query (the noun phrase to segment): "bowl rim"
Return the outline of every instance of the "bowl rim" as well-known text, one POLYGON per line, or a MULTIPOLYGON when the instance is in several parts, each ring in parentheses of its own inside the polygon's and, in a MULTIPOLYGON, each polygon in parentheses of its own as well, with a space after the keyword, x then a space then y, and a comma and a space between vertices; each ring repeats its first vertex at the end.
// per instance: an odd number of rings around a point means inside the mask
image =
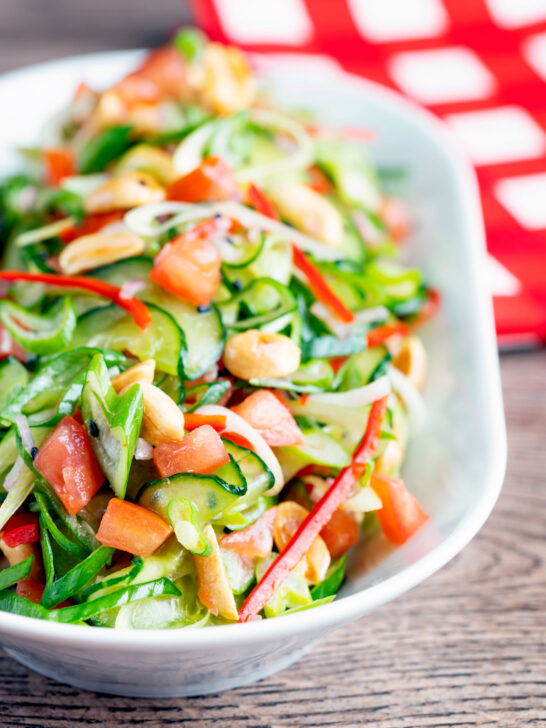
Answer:
MULTIPOLYGON (((494 507, 502 486, 506 466, 507 452, 502 395, 491 298, 479 280, 486 280, 486 247, 479 192, 475 172, 456 142, 441 122, 429 112, 391 89, 343 70, 333 59, 319 55, 312 56, 287 53, 252 54, 270 64, 286 62, 305 64, 321 63, 321 72, 331 80, 341 82, 366 95, 376 96, 401 122, 412 122, 422 128, 439 149, 450 165, 468 234, 466 243, 470 262, 468 267, 476 300, 475 325, 482 347, 480 358, 483 364, 485 395, 491 411, 491 438, 493 445, 485 484, 479 498, 448 537, 428 553, 396 574, 353 594, 312 609, 313 618, 305 611, 278 618, 199 629, 184 628, 140 630, 91 629, 87 626, 50 622, 0 611, 0 633, 51 640, 64 645, 84 644, 99 647, 113 647, 128 651, 159 647, 162 651, 177 651, 182 647, 214 647, 233 644, 243 645, 260 640, 273 640, 308 631, 318 632, 357 618, 406 592, 433 574, 461 551, 477 533, 494 507)), ((16 81, 17 77, 76 63, 135 61, 146 49, 131 49, 74 55, 23 67, 0 75, 0 94, 2 81, 16 81)))

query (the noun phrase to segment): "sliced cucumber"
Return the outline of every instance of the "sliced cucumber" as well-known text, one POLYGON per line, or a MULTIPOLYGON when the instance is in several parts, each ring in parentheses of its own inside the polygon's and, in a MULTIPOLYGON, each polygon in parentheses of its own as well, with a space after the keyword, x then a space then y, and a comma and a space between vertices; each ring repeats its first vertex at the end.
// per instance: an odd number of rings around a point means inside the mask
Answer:
POLYGON ((232 455, 228 453, 230 458, 230 462, 222 466, 214 471, 214 475, 222 480, 232 487, 232 489, 237 490, 241 495, 247 492, 247 483, 245 478, 238 463, 232 455))
POLYGON ((384 365, 390 360, 391 356, 384 346, 378 346, 353 355, 347 360, 338 373, 337 380, 339 383, 338 391, 345 391, 355 389, 365 385, 376 378, 376 375, 381 372, 384 365))
POLYGON ((138 498, 139 504, 154 511, 163 517, 167 519, 167 508, 170 501, 177 498, 183 498, 193 503, 199 512, 199 522, 203 524, 209 522, 224 511, 234 506, 238 499, 238 495, 224 481, 212 475, 203 475, 191 473, 176 475, 149 483, 142 488, 138 498))
POLYGON ((185 349, 184 333, 170 314, 153 304, 148 304, 152 315, 152 322, 144 332, 140 329, 129 314, 128 314, 114 304, 94 309, 80 316, 72 342, 73 347, 84 346, 111 349, 117 351, 128 351, 141 360, 151 358, 155 359, 158 369, 168 374, 183 376, 182 356, 185 349))
POLYGON ((141 280, 145 282, 145 287, 137 297, 155 304, 171 315, 184 333, 186 341, 186 348, 183 353, 183 364, 186 378, 192 380, 198 378, 218 360, 221 354, 225 338, 225 330, 219 313, 214 305, 208 311, 198 312, 196 307, 163 290, 149 279, 149 274, 153 267, 153 261, 145 257, 135 257, 93 270, 90 275, 118 286, 129 280, 141 280))
POLYGON ((222 438, 227 451, 230 457, 239 468, 246 482, 247 487, 246 492, 242 497, 238 499, 238 505, 245 505, 253 501, 260 495, 272 487, 274 483, 274 479, 273 475, 262 459, 254 452, 243 447, 239 446, 224 438, 222 438))
POLYGON ((305 444, 298 447, 293 446, 276 448, 276 453, 286 481, 290 480, 304 465, 313 464, 340 469, 350 464, 352 455, 336 439, 321 431, 309 431, 303 433, 305 438, 305 444))

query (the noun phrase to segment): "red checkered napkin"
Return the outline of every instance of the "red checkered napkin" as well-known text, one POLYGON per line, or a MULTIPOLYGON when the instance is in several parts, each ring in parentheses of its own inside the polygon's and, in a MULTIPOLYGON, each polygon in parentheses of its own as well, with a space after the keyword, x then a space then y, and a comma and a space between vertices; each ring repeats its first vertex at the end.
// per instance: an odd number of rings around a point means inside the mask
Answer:
POLYGON ((468 152, 478 174, 487 229, 491 281, 499 344, 504 347, 546 343, 546 0, 192 0, 199 23, 212 38, 232 42, 254 51, 292 51, 333 55, 345 69, 394 88, 431 109, 450 126, 468 152))

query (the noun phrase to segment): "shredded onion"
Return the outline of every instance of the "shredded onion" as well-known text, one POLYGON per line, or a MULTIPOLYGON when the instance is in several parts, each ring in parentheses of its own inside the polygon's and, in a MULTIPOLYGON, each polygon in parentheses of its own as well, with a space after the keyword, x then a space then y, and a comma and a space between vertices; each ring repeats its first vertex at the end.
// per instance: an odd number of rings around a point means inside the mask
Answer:
POLYGON ((120 298, 124 300, 130 299, 134 298, 135 294, 139 292, 145 288, 146 282, 140 279, 132 279, 124 282, 121 287, 120 292, 120 298))
POLYGON ((30 428, 28 420, 25 416, 21 414, 15 418, 14 422, 18 429, 21 439, 23 447, 26 451, 30 454, 32 450, 35 445, 30 428))
POLYGON ((339 256, 339 251, 278 221, 267 217, 239 203, 232 201, 196 204, 187 204, 167 201, 138 207, 130 211, 125 215, 124 220, 128 228, 134 233, 143 237, 156 237, 170 229, 186 222, 208 218, 219 214, 235 220, 248 229, 256 228, 260 230, 272 233, 277 233, 281 238, 295 243, 302 249, 323 260, 337 260, 339 256), (166 223, 156 223, 158 217, 166 214, 174 215, 166 223))
POLYGON ((380 322, 386 320, 390 314, 389 310, 383 306, 379 306, 363 310, 355 313, 353 322, 347 324, 341 321, 338 317, 333 314, 329 308, 317 300, 311 305, 310 310, 315 316, 323 321, 337 337, 342 339, 346 338, 352 333, 355 323, 360 323, 364 324, 380 322))
POLYGON ((366 244, 374 248, 378 246, 386 240, 386 236, 384 232, 374 225, 366 214, 357 210, 352 213, 352 219, 358 231, 366 244))
POLYGON ((371 403, 387 395, 391 392, 391 383, 388 376, 382 376, 373 382, 364 386, 343 392, 336 392, 316 394, 310 394, 307 399, 306 403, 329 405, 333 405, 354 408, 362 407, 371 403))
POLYGON ((136 460, 150 460, 153 455, 153 448, 151 444, 140 436, 137 440, 134 456, 136 460))
POLYGON ((280 465, 275 455, 270 447, 256 430, 240 416, 224 406, 210 404, 199 407, 196 411, 197 414, 208 415, 221 415, 226 417, 226 423, 225 432, 231 432, 239 434, 245 438, 251 444, 254 451, 264 462, 274 476, 274 485, 264 495, 272 496, 278 494, 284 485, 284 479, 280 465))
POLYGON ((28 470, 22 458, 18 456, 14 464, 6 476, 3 485, 4 489, 9 492, 13 488, 18 484, 26 470, 28 470))
POLYGON ((426 416, 426 406, 421 394, 408 378, 402 372, 389 363, 386 368, 394 389, 403 401, 406 407, 410 426, 410 431, 414 434, 418 432, 423 426, 426 416))

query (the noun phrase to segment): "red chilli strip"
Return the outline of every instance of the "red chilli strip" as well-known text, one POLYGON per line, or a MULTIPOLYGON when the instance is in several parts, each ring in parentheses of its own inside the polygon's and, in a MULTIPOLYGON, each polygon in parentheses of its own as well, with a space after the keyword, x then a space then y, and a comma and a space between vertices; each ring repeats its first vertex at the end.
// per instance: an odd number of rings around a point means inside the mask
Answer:
POLYGON ((373 403, 363 438, 353 456, 351 464, 340 472, 329 489, 313 508, 301 524, 285 548, 277 557, 266 572, 263 577, 244 602, 239 613, 239 622, 246 622, 253 616, 258 614, 289 573, 307 552, 322 529, 331 519, 333 515, 346 499, 351 491, 356 481, 365 471, 366 463, 375 453, 379 443, 382 426, 387 409, 388 395, 373 403))
POLYGON ((387 339, 396 334, 406 336, 409 332, 409 328, 404 322, 398 322, 391 324, 387 324, 374 328, 367 332, 366 339, 367 347, 370 348, 383 344, 387 339))
MULTIPOLYGON (((297 246, 292 243, 293 260, 294 266, 303 273, 307 279, 310 289, 315 297, 334 312, 341 320, 347 323, 354 321, 354 315, 344 304, 332 290, 321 272, 297 246)), ((256 185, 252 184, 249 188, 248 193, 249 202, 258 212, 271 219, 279 220, 279 216, 273 206, 263 193, 256 185)))
POLYGON ((15 281, 24 281, 45 284, 62 288, 76 288, 83 289, 104 297, 110 300, 129 313, 140 328, 144 330, 148 327, 152 320, 151 312, 144 303, 133 297, 122 297, 120 288, 96 279, 80 276, 59 275, 51 273, 32 273, 23 271, 3 270, 0 274, 0 280, 15 281))
POLYGON ((226 415, 204 415, 192 413, 186 413, 184 416, 184 426, 186 430, 193 430, 203 425, 208 425, 218 432, 222 432, 226 426, 226 415))
POLYGON ((427 293, 427 298, 423 306, 414 321, 412 321, 408 328, 412 331, 418 329, 437 314, 441 301, 441 295, 436 289, 430 288, 427 293))

